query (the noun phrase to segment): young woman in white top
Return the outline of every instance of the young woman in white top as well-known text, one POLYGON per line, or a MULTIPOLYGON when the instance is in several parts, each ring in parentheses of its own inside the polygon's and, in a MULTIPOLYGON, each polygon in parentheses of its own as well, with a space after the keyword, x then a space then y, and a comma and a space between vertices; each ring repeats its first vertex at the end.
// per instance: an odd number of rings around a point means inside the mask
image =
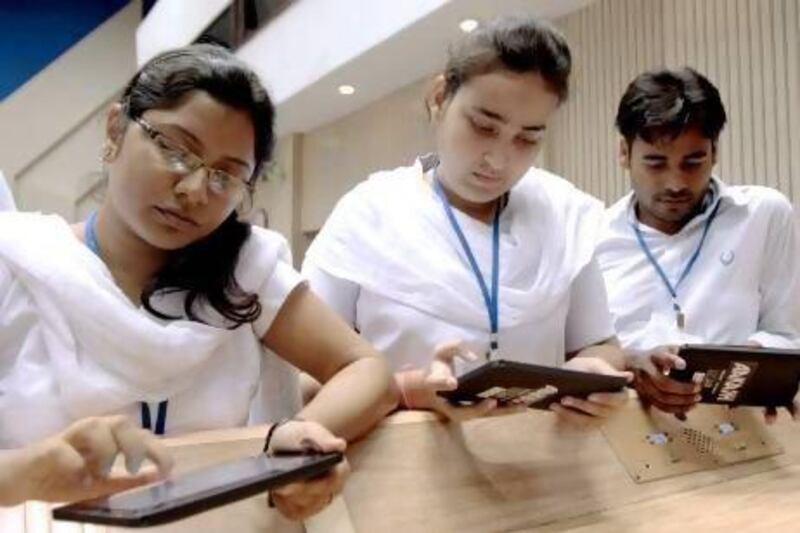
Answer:
MULTIPOLYGON (((435 392, 456 387, 455 375, 492 357, 612 374, 622 374, 623 355, 616 344, 602 278, 593 256, 596 233, 601 225, 602 205, 561 178, 532 166, 543 140, 547 124, 567 94, 571 60, 567 44, 559 32, 546 23, 534 19, 503 18, 474 31, 453 49, 444 73, 437 77, 427 103, 436 136, 436 155, 421 157, 412 166, 376 173, 341 199, 309 250, 302 269, 315 291, 388 358, 397 378, 405 407, 431 409, 453 419, 485 414, 497 405, 491 399, 473 407, 454 408, 435 392)), ((593 395, 585 400, 569 398, 551 408, 567 420, 580 424, 602 421, 623 403, 626 393, 593 395)))
MULTIPOLYGON (((247 200, 264 162, 270 157, 274 142, 272 102, 255 75, 228 51, 212 45, 197 45, 164 53, 150 61, 134 76, 108 114, 104 159, 108 175, 108 193, 98 212, 72 227, 59 217, 30 213, 0 213, 0 447, 15 447, 53 434, 79 418, 107 414, 125 415, 161 435, 244 425, 250 420, 267 421, 297 416, 274 431, 270 450, 340 450, 394 408, 396 394, 384 359, 313 294, 288 261, 288 248, 282 236, 238 221, 236 208, 247 200), (318 397, 300 411, 296 379, 291 364, 325 383, 318 397)), ((274 500, 283 513, 295 519, 320 510, 340 488, 347 468, 344 464, 324 479, 274 493, 274 500)))

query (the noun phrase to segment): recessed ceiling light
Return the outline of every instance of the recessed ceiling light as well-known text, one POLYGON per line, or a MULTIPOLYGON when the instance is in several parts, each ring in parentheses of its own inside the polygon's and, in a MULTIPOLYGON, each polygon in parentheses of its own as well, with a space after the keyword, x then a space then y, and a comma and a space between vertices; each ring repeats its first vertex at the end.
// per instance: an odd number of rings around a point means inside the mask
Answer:
POLYGON ((474 19, 464 19, 459 24, 460 29, 465 33, 469 33, 475 30, 479 26, 479 22, 474 19))
POLYGON ((338 87, 338 92, 342 95, 350 95, 354 94, 355 90, 355 88, 351 85, 342 85, 338 87))

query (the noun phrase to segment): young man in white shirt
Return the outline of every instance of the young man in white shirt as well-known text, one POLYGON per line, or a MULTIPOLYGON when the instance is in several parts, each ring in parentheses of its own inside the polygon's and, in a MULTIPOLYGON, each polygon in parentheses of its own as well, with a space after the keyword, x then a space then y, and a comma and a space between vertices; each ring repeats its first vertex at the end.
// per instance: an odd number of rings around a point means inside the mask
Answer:
MULTIPOLYGON (((632 81, 620 102, 615 125, 621 133, 620 162, 630 175, 632 191, 607 210, 605 232, 597 252, 618 336, 636 372, 636 387, 642 400, 667 412, 684 413, 698 401, 699 385, 678 383, 663 375, 670 368, 686 364, 667 347, 691 342, 797 348, 800 331, 800 285, 794 213, 790 202, 779 191, 759 186, 729 186, 711 174, 718 154, 718 139, 727 117, 718 91, 710 81, 690 68, 645 72, 632 81)), ((768 421, 776 414, 769 412, 768 421)))

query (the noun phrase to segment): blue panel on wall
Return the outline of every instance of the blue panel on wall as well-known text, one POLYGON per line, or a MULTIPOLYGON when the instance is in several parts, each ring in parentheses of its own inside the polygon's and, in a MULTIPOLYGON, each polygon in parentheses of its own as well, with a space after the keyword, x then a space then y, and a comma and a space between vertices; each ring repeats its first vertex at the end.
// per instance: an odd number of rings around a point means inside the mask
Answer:
POLYGON ((0 0, 0 101, 11 93, 127 4, 129 0, 0 0))

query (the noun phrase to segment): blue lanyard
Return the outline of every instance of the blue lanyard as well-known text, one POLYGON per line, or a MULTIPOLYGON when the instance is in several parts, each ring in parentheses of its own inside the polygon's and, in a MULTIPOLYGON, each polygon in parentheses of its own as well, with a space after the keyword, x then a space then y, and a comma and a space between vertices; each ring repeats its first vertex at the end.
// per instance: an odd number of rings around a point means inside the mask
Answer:
MULTIPOLYGON (((142 426, 144 429, 153 430, 156 435, 163 435, 165 432, 165 428, 168 404, 166 400, 159 403, 155 428, 152 427, 151 413, 149 405, 145 402, 141 402, 141 414, 142 426)), ((100 249, 95 229, 96 223, 97 213, 93 212, 86 221, 84 233, 84 239, 86 244, 94 254, 100 257, 100 249)))
POLYGON ((489 318, 490 328, 490 343, 489 350, 486 355, 487 361, 498 351, 499 345, 498 339, 499 323, 499 224, 500 213, 499 200, 495 210, 493 225, 492 264, 492 278, 491 295, 469 244, 453 212, 452 208, 438 177, 438 166, 434 171, 434 185, 436 192, 440 198, 446 214, 466 256, 470 266, 476 278, 482 293, 489 318))
POLYGON ((685 318, 677 299, 677 291, 680 285, 689 274, 698 259, 711 225, 716 216, 718 210, 721 203, 721 198, 717 202, 706 221, 701 237, 697 247, 684 268, 678 280, 673 287, 667 276, 647 245, 638 223, 636 220, 630 223, 636 235, 640 247, 653 267, 656 271, 670 295, 672 299, 673 308, 676 314, 676 319, 679 329, 683 329, 685 318))

